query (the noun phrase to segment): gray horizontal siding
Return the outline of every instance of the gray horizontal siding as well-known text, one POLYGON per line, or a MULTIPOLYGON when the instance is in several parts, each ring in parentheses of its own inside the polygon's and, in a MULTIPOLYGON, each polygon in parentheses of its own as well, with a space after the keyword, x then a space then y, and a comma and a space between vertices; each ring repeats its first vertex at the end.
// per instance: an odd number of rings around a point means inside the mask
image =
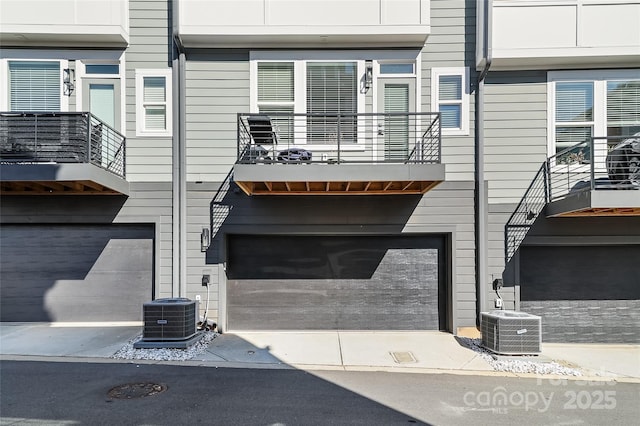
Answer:
POLYGON ((187 280, 185 290, 185 296, 193 300, 200 296, 201 300, 199 307, 200 315, 204 315, 207 296, 207 288, 201 285, 202 275, 206 273, 210 275, 209 296, 209 308, 207 312, 207 317, 218 322, 220 299, 220 284, 219 280, 221 264, 218 244, 212 244, 208 251, 203 253, 201 249, 201 236, 202 228, 210 228, 211 216, 211 203, 220 184, 208 183, 197 183, 189 182, 187 186, 187 241, 186 246, 187 268, 187 280))
POLYGON ((136 137, 136 128, 135 69, 166 69, 170 66, 171 54, 169 18, 169 10, 170 2, 159 0, 129 0, 129 25, 130 43, 126 53, 126 121, 127 151, 127 179, 131 182, 170 181, 172 168, 172 137, 136 137))
POLYGON ((485 160, 486 178, 489 182, 489 204, 517 203, 521 198, 546 157, 547 149, 547 97, 546 72, 490 72, 485 83, 485 160))
MULTIPOLYGON (((210 249, 205 253, 200 253, 200 230, 208 224, 210 203, 215 195, 218 184, 206 182, 202 184, 188 183, 188 262, 189 266, 187 290, 188 297, 202 296, 204 290, 200 285, 202 270, 210 270, 212 277, 212 291, 225 283, 218 281, 219 267, 224 260, 223 235, 230 233, 285 233, 302 234, 315 233, 325 235, 348 234, 358 235, 363 234, 392 235, 416 233, 453 234, 453 267, 451 280, 455 285, 456 326, 475 326, 475 251, 473 217, 473 182, 445 182, 422 197, 407 196, 349 197, 340 196, 258 197, 249 197, 240 192, 229 191, 224 197, 224 205, 232 207, 229 213, 215 219, 213 226, 214 230, 219 230, 210 249)), ((210 305, 210 319, 220 308, 216 298, 210 305)))
MULTIPOLYGON (((505 225, 516 207, 516 204, 491 204, 488 209, 488 251, 487 255, 488 267, 488 272, 491 284, 494 279, 504 278, 505 283, 513 283, 513 276, 509 274, 509 270, 505 271, 504 245, 505 243, 505 225)), ((499 292, 504 302, 505 309, 517 310, 518 294, 518 288, 512 285, 507 285, 499 292)), ((489 310, 494 308, 494 300, 498 297, 490 285, 486 290, 486 304, 485 309, 489 310)))
POLYGON ((210 54, 196 54, 188 57, 187 66, 186 99, 187 129, 187 181, 222 181, 230 171, 236 159, 237 151, 237 113, 249 112, 249 70, 248 53, 243 55, 214 52, 210 54))
MULTIPOLYGON (((572 218, 548 218, 539 216, 521 246, 535 245, 570 246, 595 245, 601 247, 620 245, 640 245, 640 221, 633 217, 594 217, 572 218)), ((489 204, 488 226, 489 246, 488 256, 489 273, 492 278, 504 277, 506 286, 501 292, 508 308, 515 308, 519 307, 524 310, 524 306, 519 305, 520 279, 518 273, 519 254, 515 256, 505 268, 504 261, 504 227, 516 207, 516 203, 489 204)), ((488 290, 488 304, 492 304, 495 294, 492 290, 488 290)), ((556 306, 551 303, 548 307, 556 306)))
MULTIPOLYGON (((475 78, 475 0, 454 0, 450 1, 431 1, 431 33, 422 51, 421 78, 421 111, 431 111, 431 69, 439 67, 468 67, 471 73, 470 78, 472 82, 475 78)), ((470 101, 469 136, 452 136, 442 135, 442 159, 446 166, 446 180, 472 180, 474 172, 474 97, 471 91, 468 95, 470 101)))
POLYGON ((80 195, 50 196, 3 196, 0 205, 0 223, 13 224, 72 224, 147 223, 156 225, 155 258, 155 293, 158 298, 160 294, 170 296, 172 279, 171 272, 172 234, 171 183, 131 183, 129 197, 80 195))

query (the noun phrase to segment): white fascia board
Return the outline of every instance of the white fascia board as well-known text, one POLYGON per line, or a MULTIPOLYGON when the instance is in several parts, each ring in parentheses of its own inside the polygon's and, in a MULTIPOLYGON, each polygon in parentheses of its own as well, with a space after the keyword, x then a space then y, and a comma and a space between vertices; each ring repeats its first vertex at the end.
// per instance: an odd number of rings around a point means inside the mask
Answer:
POLYGON ((492 70, 511 70, 526 69, 530 70, 541 69, 550 69, 564 67, 570 68, 599 67, 621 67, 636 66, 640 61, 640 46, 628 46, 630 47, 607 48, 577 48, 541 49, 493 50, 492 70))
POLYGON ((0 34, 0 44, 6 47, 27 47, 31 46, 56 47, 126 47, 129 43, 129 35, 127 30, 120 26, 74 26, 70 28, 61 28, 54 26, 48 26, 41 28, 32 28, 35 26, 9 25, 3 25, 0 34))
POLYGON ((227 27, 181 26, 180 31, 180 38, 185 47, 232 47, 259 48, 310 47, 323 48, 360 47, 364 46, 373 47, 411 47, 422 48, 430 33, 430 26, 387 26, 347 26, 343 27, 331 26, 324 27, 292 26, 281 27, 277 26, 262 27, 240 26, 227 27))

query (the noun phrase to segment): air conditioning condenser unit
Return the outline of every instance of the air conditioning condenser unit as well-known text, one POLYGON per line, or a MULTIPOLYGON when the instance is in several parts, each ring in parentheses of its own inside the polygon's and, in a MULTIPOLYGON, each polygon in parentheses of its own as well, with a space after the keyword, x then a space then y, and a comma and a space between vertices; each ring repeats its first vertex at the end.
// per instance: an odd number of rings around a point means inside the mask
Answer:
POLYGON ((192 344, 197 335, 197 322, 196 318, 197 310, 197 302, 186 298, 162 298, 143 304, 143 321, 144 323, 142 339, 134 344, 134 348, 150 348, 165 347, 183 348, 192 344))
POLYGON ((541 352, 541 317, 522 312, 503 310, 496 310, 494 311, 481 313, 481 324, 482 346, 495 353, 505 355, 520 355, 537 354, 541 352))

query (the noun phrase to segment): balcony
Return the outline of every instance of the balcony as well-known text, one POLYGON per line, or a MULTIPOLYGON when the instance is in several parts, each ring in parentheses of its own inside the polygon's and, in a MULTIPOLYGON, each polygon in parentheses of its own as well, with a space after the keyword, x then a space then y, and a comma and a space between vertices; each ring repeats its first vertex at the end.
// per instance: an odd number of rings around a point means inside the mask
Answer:
POLYGON ((502 0, 492 0, 492 36, 491 41, 493 58, 492 65, 493 70, 556 68, 563 67, 573 68, 598 66, 603 67, 619 67, 636 66, 640 61, 640 3, 636 0, 613 1, 609 0, 589 0, 524 1, 502 0))
POLYGON ((89 113, 85 112, 72 113, 10 112, 0 112, 0 187, 2 195, 76 195, 95 194, 128 195, 129 185, 125 178, 125 137, 89 113))
POLYGON ((75 0, 48 0, 44 1, 24 0, 1 0, 0 5, 0 44, 4 47, 28 47, 32 46, 45 47, 102 47, 119 48, 126 47, 129 42, 129 0, 107 0, 97 1, 75 0))
POLYGON ((541 167, 505 227, 505 261, 509 261, 515 253, 538 216, 543 214, 547 217, 622 216, 640 216, 640 133, 628 137, 595 137, 568 148, 549 158, 541 167))
POLYGON ((580 143, 549 158, 547 163, 548 175, 547 189, 549 202, 546 212, 547 216, 618 216, 625 215, 640 216, 640 135, 628 138, 618 137, 604 138, 596 138, 580 143))
POLYGON ((445 179, 445 168, 441 161, 440 113, 339 114, 331 115, 274 113, 269 115, 251 114, 239 114, 237 124, 237 161, 234 167, 234 180, 247 195, 344 195, 425 194, 445 179))
POLYGON ((178 22, 181 42, 185 47, 230 48, 343 48, 368 46, 373 47, 409 47, 422 48, 430 32, 430 0, 243 0, 241 9, 237 0, 220 0, 200 1, 180 0, 178 22))

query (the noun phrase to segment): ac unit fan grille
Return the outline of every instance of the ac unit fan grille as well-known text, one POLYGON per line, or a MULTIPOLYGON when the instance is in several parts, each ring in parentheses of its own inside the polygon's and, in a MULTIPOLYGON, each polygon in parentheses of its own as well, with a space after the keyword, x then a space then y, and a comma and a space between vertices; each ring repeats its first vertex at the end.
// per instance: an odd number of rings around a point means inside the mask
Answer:
POLYGON ((481 323, 482 345, 486 348, 494 352, 501 354, 531 354, 540 352, 541 334, 541 318, 533 315, 526 314, 521 312, 505 311, 495 311, 491 313, 481 313, 481 323))
POLYGON ((144 340, 155 340, 159 341, 176 340, 183 340, 191 337, 196 334, 196 302, 188 299, 179 298, 177 299, 160 299, 143 305, 143 316, 144 320, 143 337, 144 340))

